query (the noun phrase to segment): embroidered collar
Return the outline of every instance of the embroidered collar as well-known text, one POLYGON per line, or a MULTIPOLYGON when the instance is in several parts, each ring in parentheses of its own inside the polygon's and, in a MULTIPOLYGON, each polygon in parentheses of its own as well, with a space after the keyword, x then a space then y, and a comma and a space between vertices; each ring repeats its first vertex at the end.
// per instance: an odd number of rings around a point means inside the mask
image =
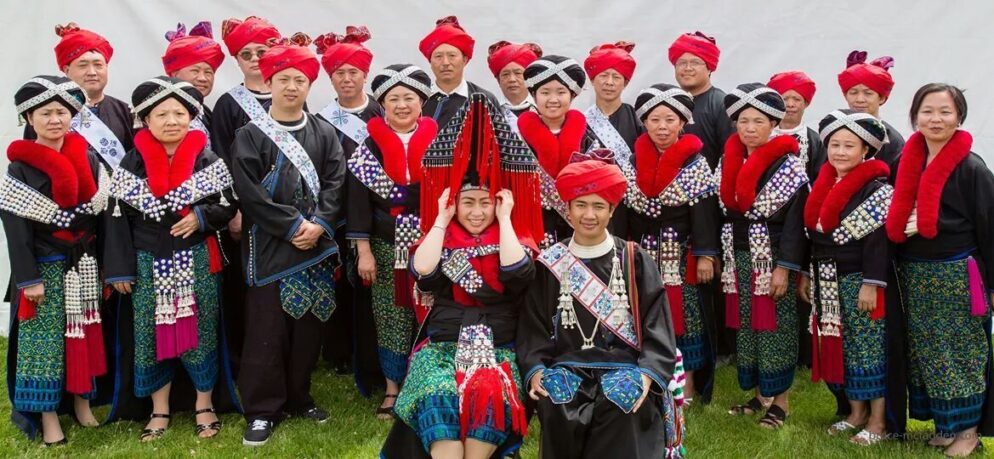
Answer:
POLYGON ((8 148, 8 158, 11 162, 19 161, 39 170, 50 178, 52 198, 62 209, 70 208, 90 200, 97 191, 97 185, 93 177, 88 157, 88 143, 81 135, 71 132, 64 137, 61 151, 56 151, 30 140, 15 140, 8 148))
POLYGON ((888 214, 886 225, 888 235, 891 240, 898 243, 904 242, 907 238, 903 231, 913 210, 917 205, 917 224, 919 233, 926 239, 933 239, 938 233, 938 220, 940 203, 942 192, 950 176, 957 166, 970 154, 973 138, 967 131, 957 130, 952 137, 935 157, 931 164, 925 165, 928 154, 924 136, 919 132, 915 132, 908 140, 905 146, 899 163, 893 202, 888 214))
POLYGON ((529 93, 524 100, 520 103, 516 105, 510 103, 510 101, 506 101, 504 105, 511 110, 522 110, 529 109, 535 106, 535 102, 532 96, 529 93))
POLYGON ((268 113, 269 117, 273 120, 274 124, 278 129, 289 132, 294 132, 304 128, 307 124, 308 120, 307 114, 305 113, 302 119, 294 124, 284 124, 284 122, 273 119, 271 113, 271 108, 268 113))
POLYGON ((680 172, 685 162, 702 148, 703 144, 699 138, 692 134, 685 134, 663 152, 659 153, 657 148, 647 133, 642 133, 635 142, 635 160, 636 182, 643 194, 649 197, 656 197, 661 194, 680 172))
MULTIPOLYGON (((368 106, 371 98, 363 92, 364 101, 360 106, 352 108, 347 108, 343 106, 339 103, 339 107, 345 112, 353 114, 358 114, 365 110, 368 106)), ((336 101, 338 100, 336 97, 336 101)))
POLYGON ((610 232, 605 230, 606 236, 602 242, 592 246, 579 245, 571 236, 568 246, 569 251, 577 258, 586 260, 598 258, 605 255, 615 249, 615 242, 610 232))
POLYGON ((841 220, 842 211, 856 193, 863 189, 868 183, 881 177, 887 177, 890 173, 889 167, 881 160, 868 160, 856 167, 841 179, 837 179, 837 171, 829 162, 823 165, 815 182, 805 206, 804 213, 805 226, 812 230, 817 230, 824 233, 830 233, 837 228, 841 220))
POLYGON ((772 139, 755 150, 746 158, 746 146, 741 141, 738 135, 734 134, 726 141, 721 167, 720 199, 726 208, 744 213, 751 208, 756 198, 758 182, 769 167, 776 161, 789 153, 796 153, 798 149, 798 142, 791 136, 780 136, 772 139))
POLYGON ((557 176, 562 168, 567 165, 573 153, 580 151, 587 127, 586 118, 582 112, 572 109, 567 112, 559 134, 554 134, 537 113, 530 111, 521 114, 518 118, 518 126, 522 137, 535 153, 542 168, 553 178, 557 176))

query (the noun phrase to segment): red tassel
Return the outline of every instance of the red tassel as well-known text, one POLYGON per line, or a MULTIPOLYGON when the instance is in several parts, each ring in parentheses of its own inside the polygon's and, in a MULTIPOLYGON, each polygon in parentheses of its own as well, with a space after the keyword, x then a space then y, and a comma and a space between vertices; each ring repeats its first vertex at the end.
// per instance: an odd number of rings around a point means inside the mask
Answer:
POLYGON ((218 242, 217 237, 215 236, 209 236, 205 241, 208 254, 209 268, 209 273, 214 274, 221 272, 224 266, 223 259, 218 242))
POLYGON ((89 360, 89 352, 85 339, 81 338, 65 338, 66 389, 70 393, 81 395, 92 391, 92 383, 91 366, 89 360))
POLYGON ((686 269, 685 280, 687 284, 692 285, 696 285, 698 282, 696 269, 697 271, 697 257, 691 254, 690 247, 688 246, 686 265, 686 269))
POLYGON ((878 286, 877 289, 876 307, 871 313, 871 320, 878 320, 884 318, 886 314, 885 297, 885 289, 878 286))
POLYGON ((725 324, 727 328, 736 330, 740 329, 741 321, 739 307, 739 293, 725 293, 725 324))
POLYGON ((465 382, 460 411, 461 438, 465 438, 468 431, 480 426, 486 425, 488 414, 492 414, 494 426, 500 430, 504 429, 505 422, 503 402, 503 390, 500 372, 496 367, 483 367, 475 370, 469 380, 465 382))
POLYGON ((84 325, 84 329, 87 345, 91 376, 101 376, 107 373, 107 366, 103 332, 102 329, 102 324, 98 323, 84 325))
POLYGON ((109 300, 111 296, 114 292, 115 291, 110 285, 106 285, 103 287, 102 294, 102 298, 104 301, 109 300))
POLYGON ((198 344, 198 331, 196 314, 197 310, 195 302, 191 307, 193 311, 193 315, 186 317, 177 318, 175 326, 175 331, 176 335, 175 340, 175 352, 177 356, 181 355, 190 350, 197 348, 198 344))
POLYGON ((827 383, 836 384, 844 384, 843 356, 842 341, 841 336, 821 336, 821 352, 819 356, 821 367, 821 376, 827 383))
POLYGON ((398 270, 394 270, 394 302, 397 307, 410 308, 413 306, 413 300, 412 298, 414 285, 411 276, 407 270, 396 269, 398 270))
POLYGON ((527 420, 526 411, 524 406, 519 398, 519 393, 517 385, 513 376, 513 372, 508 361, 501 364, 501 369, 506 376, 508 381, 510 382, 509 393, 511 397, 509 404, 511 408, 512 424, 512 430, 523 437, 527 436, 527 420))
POLYGON ((820 339, 817 321, 817 316, 812 316, 810 320, 811 340, 811 346, 812 352, 815 357, 811 359, 811 378, 812 382, 816 382, 820 381, 822 377, 821 372, 820 357, 821 353, 820 348, 820 339))
POLYGON ((751 322, 751 327, 753 331, 762 332, 771 332, 776 330, 776 305, 772 297, 768 295, 752 295, 751 322))
POLYGON ((156 336, 156 355, 157 361, 161 361, 171 359, 177 357, 176 348, 176 339, 175 324, 157 324, 155 328, 156 336))
POLYGON ((37 316, 37 307, 35 303, 27 298, 24 293, 23 289, 19 291, 17 316, 18 320, 22 322, 33 318, 37 316))
POLYGON ((669 302, 674 330, 677 336, 684 336, 686 332, 685 317, 682 298, 683 294, 681 285, 674 286, 665 286, 665 289, 669 302))

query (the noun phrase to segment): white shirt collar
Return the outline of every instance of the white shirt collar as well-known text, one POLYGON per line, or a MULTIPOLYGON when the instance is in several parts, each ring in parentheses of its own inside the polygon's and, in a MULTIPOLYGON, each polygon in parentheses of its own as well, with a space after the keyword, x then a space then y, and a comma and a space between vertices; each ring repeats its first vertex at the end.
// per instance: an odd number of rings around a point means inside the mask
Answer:
POLYGON ((469 89, 468 84, 465 77, 455 89, 454 91, 447 93, 437 86, 435 82, 433 82, 431 87, 432 95, 439 94, 446 96, 450 96, 456 94, 468 99, 469 95, 469 89))
POLYGON ((604 241, 594 246, 586 246, 576 243, 574 239, 571 237, 567 247, 571 253, 578 258, 583 259, 591 259, 598 258, 612 251, 615 247, 615 243, 614 239, 608 231, 604 241))
MULTIPOLYGON (((364 100, 363 104, 358 107, 350 108, 342 107, 339 103, 339 107, 345 112, 353 114, 357 114, 363 111, 368 107, 371 98, 368 94, 364 94, 364 100)), ((338 100, 336 97, 336 101, 338 100)))
POLYGON ((531 94, 528 94, 524 100, 520 104, 516 105, 512 105, 509 101, 505 99, 504 105, 513 110, 522 110, 534 107, 536 107, 535 101, 531 94))
POLYGON ((807 127, 805 124, 802 123, 797 126, 793 128, 789 129, 783 129, 779 127, 775 128, 771 137, 778 135, 796 135, 806 131, 807 127))

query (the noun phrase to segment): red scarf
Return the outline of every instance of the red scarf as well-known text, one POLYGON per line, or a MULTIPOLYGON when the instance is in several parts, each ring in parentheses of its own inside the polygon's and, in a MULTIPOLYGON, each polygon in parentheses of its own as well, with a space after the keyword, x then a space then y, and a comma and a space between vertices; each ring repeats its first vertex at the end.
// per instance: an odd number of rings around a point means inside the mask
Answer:
POLYGON ((793 136, 785 135, 776 137, 756 149, 746 158, 746 148, 737 134, 732 134, 725 144, 720 187, 720 198, 727 209, 745 213, 753 206, 757 193, 757 186, 760 179, 769 167, 776 161, 788 154, 796 154, 799 149, 797 141, 793 136))
MULTIPOLYGON (((448 250, 463 249, 473 247, 489 245, 499 245, 500 241, 499 225, 496 221, 489 226, 481 233, 475 236, 471 234, 456 221, 454 221, 447 227, 443 247, 448 250)), ((498 293, 504 293, 504 285, 499 281, 500 259, 499 252, 488 255, 470 258, 470 263, 483 279, 485 284, 498 293)), ((457 284, 453 284, 453 298, 457 303, 466 305, 483 306, 479 302, 457 284)), ((526 255, 530 256, 538 251, 536 245, 528 239, 519 239, 526 248, 526 255)))
POLYGON ((841 214, 845 207, 856 193, 863 189, 866 184, 878 178, 889 176, 890 170, 886 163, 880 160, 872 159, 858 165, 837 183, 837 171, 831 164, 825 163, 821 168, 818 176, 812 188, 804 209, 804 216, 805 226, 814 231, 820 221, 822 233, 829 234, 837 228, 841 220, 841 214))
POLYGON ((900 243, 908 239, 904 232, 917 199, 917 225, 919 234, 926 239, 933 239, 938 233, 938 223, 941 195, 949 177, 958 165, 970 154, 973 138, 967 131, 957 130, 952 137, 936 156, 930 164, 925 164, 928 154, 924 136, 919 132, 915 132, 908 140, 903 150, 899 164, 894 195, 885 226, 889 237, 893 242, 900 243))
POLYGON ((51 196, 61 209, 67 209, 89 201, 97 191, 97 186, 88 157, 88 143, 81 135, 71 132, 64 137, 61 150, 57 151, 30 140, 15 140, 8 148, 8 158, 10 162, 20 161, 44 173, 51 182, 51 196))
POLYGON ((553 178, 557 177, 562 168, 569 164, 572 154, 581 150, 581 145, 586 133, 587 126, 586 119, 582 112, 572 109, 567 112, 564 122, 558 135, 554 134, 537 113, 529 111, 519 115, 517 123, 522 137, 535 153, 542 168, 553 178))
POLYGON ((648 197, 658 197, 679 173, 686 161, 703 147, 701 140, 693 134, 682 135, 677 141, 660 154, 647 133, 643 133, 635 142, 635 159, 636 183, 644 195, 648 197))
POLYGON ((381 152, 384 171, 396 184, 407 185, 420 182, 423 178, 422 159, 426 150, 435 138, 437 133, 437 125, 433 119, 428 117, 419 118, 417 127, 409 142, 406 153, 403 143, 397 133, 388 126, 383 117, 376 117, 368 121, 367 128, 370 136, 381 152), (410 180, 407 179, 409 171, 410 180))
POLYGON ((148 129, 143 129, 137 133, 134 139, 135 146, 143 160, 150 190, 156 198, 161 198, 187 180, 193 174, 194 164, 206 145, 206 135, 201 131, 191 129, 177 147, 171 159, 163 146, 151 133, 148 129))

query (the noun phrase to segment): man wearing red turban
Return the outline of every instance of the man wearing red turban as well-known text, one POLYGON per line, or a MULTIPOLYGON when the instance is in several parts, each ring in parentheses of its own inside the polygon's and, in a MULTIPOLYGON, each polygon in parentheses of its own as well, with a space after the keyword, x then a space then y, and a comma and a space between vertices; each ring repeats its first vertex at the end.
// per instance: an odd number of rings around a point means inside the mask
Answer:
MULTIPOLYGON (((855 50, 850 53, 847 58, 847 68, 838 75, 838 81, 849 108, 855 111, 870 114, 880 120, 879 109, 888 99, 895 83, 889 71, 894 65, 894 59, 889 56, 884 56, 867 63, 867 52, 855 50)), ((896 171, 899 158, 905 142, 904 138, 893 126, 881 119, 887 130, 887 142, 876 155, 875 159, 881 160, 888 164, 893 172, 891 184, 896 176, 896 171)))
MULTIPOLYGON (((791 135, 799 142, 799 156, 804 164, 810 181, 814 181, 821 167, 827 159, 826 151, 817 131, 803 125, 803 118, 806 108, 810 105, 816 90, 815 82, 805 73, 801 71, 787 71, 773 75, 767 85, 778 92, 783 98, 785 105, 785 115, 778 126, 774 128, 772 136, 791 135)), ((810 355, 807 349, 802 349, 803 358, 810 355)), ((802 339, 802 343, 810 343, 802 339)), ((807 331, 807 326, 802 327, 807 331)))
MULTIPOLYGON (((129 104, 103 93, 108 83, 109 66, 114 50, 106 38, 90 30, 82 29, 75 23, 56 26, 55 32, 61 38, 54 49, 57 65, 64 74, 82 88, 86 96, 86 105, 74 119, 72 128, 82 134, 107 165, 115 167, 133 146, 134 128, 135 122, 129 104), (82 123, 84 119, 91 122, 82 123)), ((37 137, 32 127, 27 124, 24 131, 24 138, 32 140, 37 137)))
POLYGON ((285 413, 322 424, 329 418, 328 412, 317 406, 310 392, 310 378, 320 352, 320 334, 334 309, 334 275, 339 249, 334 239, 335 225, 341 217, 342 195, 345 171, 345 158, 335 129, 328 123, 304 111, 304 103, 321 66, 317 58, 307 47, 311 42, 306 35, 297 34, 273 45, 258 62, 261 74, 272 95, 269 117, 254 120, 238 131, 232 151, 231 170, 244 219, 243 238, 252 237, 252 250, 242 257, 247 283, 244 306, 245 336, 238 386, 248 426, 243 437, 244 446, 264 445, 285 413))
POLYGON ((491 72, 497 80, 502 93, 506 101, 502 106, 504 114, 513 130, 517 129, 517 116, 534 108, 535 103, 529 92, 524 80, 524 71, 527 66, 542 56, 543 50, 536 44, 532 43, 514 44, 507 41, 498 41, 490 46, 488 50, 488 65, 491 72))
POLYGON ((529 397, 534 401, 541 426, 541 450, 555 452, 556 457, 628 457, 673 456, 681 450, 682 409, 668 391, 682 387, 683 376, 670 313, 656 259, 634 244, 612 235, 607 228, 611 215, 626 193, 627 180, 618 166, 591 159, 563 167, 554 185, 568 206, 568 217, 575 230, 573 236, 542 251, 537 260, 535 278, 528 291, 519 322, 516 344, 519 364, 529 397), (550 336, 557 337, 550 346, 550 336), (582 413, 599 413, 589 417, 582 413))
MULTIPOLYGON (((315 44, 323 66, 330 79, 337 97, 317 114, 336 128, 346 158, 350 158, 367 136, 367 121, 383 115, 383 108, 373 97, 364 91, 374 53, 363 45, 372 37, 367 27, 349 25, 344 34, 327 33, 315 38, 315 44)), ((354 290, 350 282, 337 282, 335 291, 337 307, 334 321, 329 321, 326 325, 322 350, 323 357, 338 374, 354 373, 356 384, 362 394, 370 392, 370 384, 383 378, 378 359, 375 325, 372 315, 361 311, 370 311, 368 289, 354 290)), ((336 231, 336 241, 341 248, 347 246, 344 227, 336 231)), ((342 202, 348 202, 347 186, 342 189, 342 202)), ((353 251, 343 251, 343 257, 353 257, 353 251)), ((344 261, 345 266, 354 265, 355 261, 344 261)))
POLYGON ((452 117, 467 101, 471 93, 483 93, 496 106, 500 105, 492 93, 473 83, 464 79, 465 66, 472 57, 475 41, 462 27, 455 16, 449 16, 436 21, 436 27, 419 42, 419 50, 430 62, 431 69, 435 79, 431 89, 432 93, 421 109, 424 114, 433 118, 441 130, 452 117))
MULTIPOLYGON (((205 100, 212 91, 216 70, 224 60, 224 53, 220 45, 214 41, 210 22, 204 21, 194 26, 188 33, 184 24, 177 24, 176 30, 167 32, 165 36, 169 44, 162 58, 163 67, 167 75, 171 76, 190 83, 198 90, 205 100)), ((190 124, 190 128, 200 130, 210 137, 212 113, 207 105, 203 104, 202 109, 190 124)), ((206 148, 213 149, 209 139, 206 148)))

